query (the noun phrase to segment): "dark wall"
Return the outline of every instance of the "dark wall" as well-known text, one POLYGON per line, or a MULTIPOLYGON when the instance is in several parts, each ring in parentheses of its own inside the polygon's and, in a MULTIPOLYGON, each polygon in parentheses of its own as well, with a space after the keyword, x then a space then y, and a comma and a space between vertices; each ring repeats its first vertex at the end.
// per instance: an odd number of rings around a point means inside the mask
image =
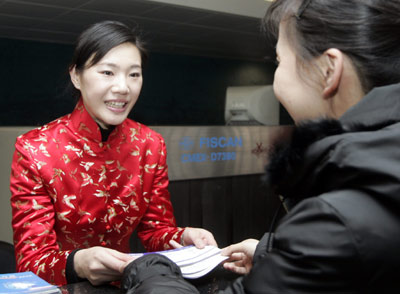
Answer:
MULTIPOLYGON (((233 243, 239 242, 248 238, 254 238, 259 239, 265 232, 270 230, 273 217, 279 207, 279 201, 277 196, 266 188, 262 182, 261 175, 245 175, 247 176, 224 177, 220 178, 183 181, 174 181, 170 183, 169 189, 176 219, 178 226, 183 226, 202 227, 211 231, 214 235, 220 247, 224 247, 233 243)), ((136 252, 143 252, 143 247, 135 235, 132 239, 132 250, 136 252)))
POLYGON ((42 125, 43 123, 56 118, 72 110, 70 98, 69 100, 59 98, 65 84, 65 72, 71 56, 72 49, 70 46, 4 39, 0 39, 0 63, 3 70, 0 71, 0 100, 1 102, 0 125, 42 125))
MULTIPOLYGON (((227 86, 260 85, 272 84, 275 65, 257 62, 164 54, 158 53, 150 53, 150 58, 144 70, 144 83, 141 95, 131 114, 131 118, 148 125, 224 125, 224 116, 225 94, 227 86)), ((69 93, 64 91, 69 80, 67 69, 74 49, 71 45, 54 44, 28 41, 5 39, 0 39, 0 63, 3 69, 0 73, 1 94, 0 99, 2 106, 0 116, 0 125, 4 126, 21 125, 42 125, 60 116, 71 112, 75 103, 69 93)), ((283 114, 283 124, 287 121, 285 112, 283 114)))

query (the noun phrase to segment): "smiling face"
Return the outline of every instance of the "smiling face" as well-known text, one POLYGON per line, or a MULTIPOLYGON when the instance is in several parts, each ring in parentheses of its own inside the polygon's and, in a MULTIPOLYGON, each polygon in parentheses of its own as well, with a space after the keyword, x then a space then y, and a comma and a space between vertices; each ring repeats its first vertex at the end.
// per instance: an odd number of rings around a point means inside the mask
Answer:
MULTIPOLYGON (((142 83, 142 71, 141 56, 139 51, 136 46, 131 43, 124 43, 113 48, 97 63, 89 67, 85 67, 82 71, 77 72, 74 66, 70 72, 71 79, 76 89, 80 90, 84 105, 86 109, 91 116, 102 128, 106 128, 120 124, 125 120, 135 104, 141 91, 142 83)), ((89 60, 86 64, 91 64, 89 60)))
POLYGON ((322 116, 327 116, 329 112, 328 102, 323 98, 322 89, 319 77, 309 69, 299 71, 296 56, 292 46, 287 37, 284 24, 280 24, 279 35, 276 49, 277 55, 278 66, 275 72, 273 87, 276 96, 288 112, 295 122, 307 119, 311 119, 322 116))

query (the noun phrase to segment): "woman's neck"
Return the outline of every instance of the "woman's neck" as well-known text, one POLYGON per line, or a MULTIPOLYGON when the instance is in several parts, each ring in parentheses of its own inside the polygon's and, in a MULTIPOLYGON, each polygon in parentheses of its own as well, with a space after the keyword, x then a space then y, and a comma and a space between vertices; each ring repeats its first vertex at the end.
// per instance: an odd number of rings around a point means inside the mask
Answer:
POLYGON ((99 123, 98 125, 101 133, 102 141, 103 142, 107 141, 107 140, 109 136, 115 128, 116 126, 111 125, 107 128, 103 128, 99 123))

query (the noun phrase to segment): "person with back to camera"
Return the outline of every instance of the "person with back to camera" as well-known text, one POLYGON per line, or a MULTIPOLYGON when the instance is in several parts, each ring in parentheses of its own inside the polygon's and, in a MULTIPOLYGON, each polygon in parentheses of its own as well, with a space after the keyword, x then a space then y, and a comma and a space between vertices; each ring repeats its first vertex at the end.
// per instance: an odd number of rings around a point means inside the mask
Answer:
MULTIPOLYGON (((400 62, 400 1, 374 0, 277 0, 270 5, 262 24, 277 37, 277 67, 273 85, 276 96, 294 120, 296 125, 290 141, 276 144, 267 167, 266 181, 282 196, 290 211, 277 224, 273 234, 268 233, 260 240, 250 239, 224 248, 222 253, 231 258, 224 264, 225 268, 243 275, 220 293, 398 293, 400 289, 400 62)), ((131 269, 146 258, 134 260, 125 270, 122 287, 129 289, 131 269)))
POLYGON ((12 222, 18 271, 31 271, 53 284, 61 285, 87 279, 95 285, 120 279, 124 266, 134 258, 129 255, 129 239, 135 228, 146 250, 151 251, 170 249, 178 243, 186 245, 193 244, 200 248, 206 245, 216 245, 213 235, 204 229, 176 227, 175 220, 168 190, 168 180, 165 143, 161 135, 142 124, 126 118, 138 99, 142 84, 142 66, 146 56, 142 43, 133 31, 121 22, 105 21, 93 25, 83 32, 78 39, 70 69, 71 80, 80 98, 73 112, 42 127, 31 131, 17 138, 11 173, 11 187, 12 222))

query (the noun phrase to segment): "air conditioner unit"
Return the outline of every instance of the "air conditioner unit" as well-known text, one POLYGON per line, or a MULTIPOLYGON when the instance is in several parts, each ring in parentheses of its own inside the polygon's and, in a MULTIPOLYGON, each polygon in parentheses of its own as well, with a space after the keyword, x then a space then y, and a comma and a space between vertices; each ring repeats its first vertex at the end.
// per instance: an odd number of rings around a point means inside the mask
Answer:
POLYGON ((226 125, 279 125, 279 103, 274 94, 272 85, 267 85, 265 86, 250 86, 228 87, 226 92, 225 115, 225 119, 226 125))

